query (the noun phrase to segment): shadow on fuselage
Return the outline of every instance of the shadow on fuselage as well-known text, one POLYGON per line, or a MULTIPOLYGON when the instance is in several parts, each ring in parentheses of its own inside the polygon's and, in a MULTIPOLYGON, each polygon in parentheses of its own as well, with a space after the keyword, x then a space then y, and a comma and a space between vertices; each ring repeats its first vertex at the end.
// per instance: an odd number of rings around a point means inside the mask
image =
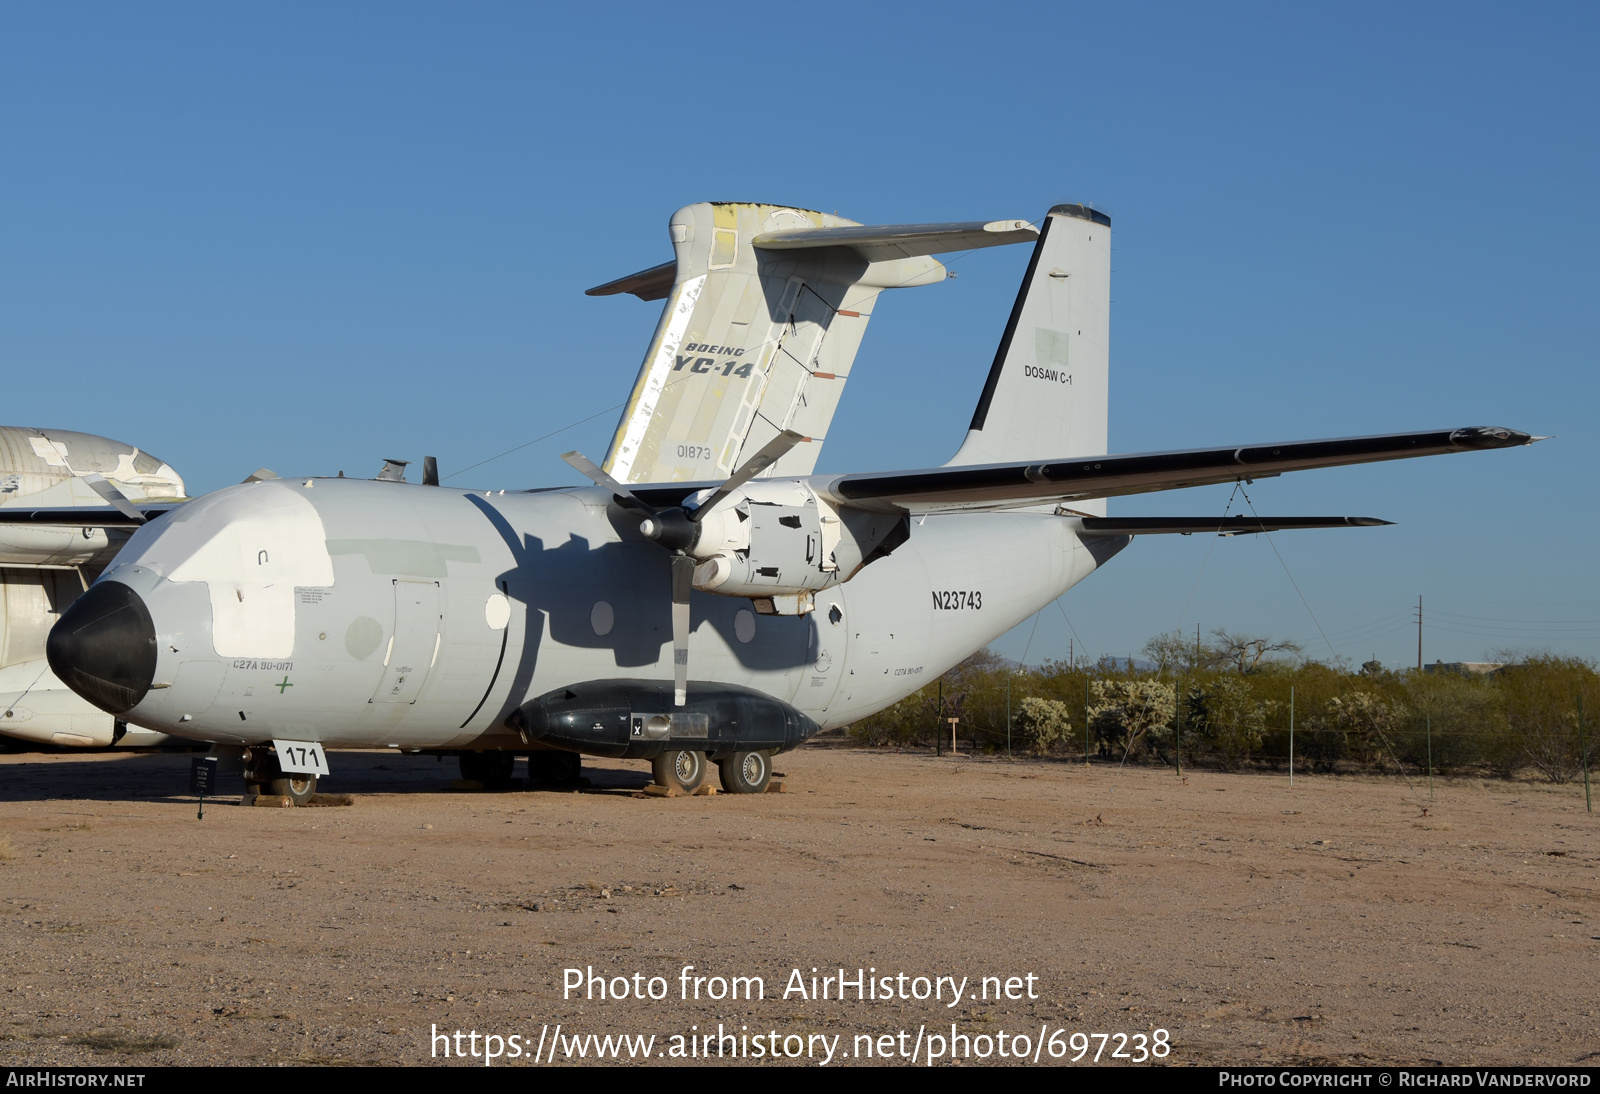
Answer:
MULTIPOLYGON (((614 668, 631 669, 653 666, 671 669, 670 553, 636 535, 632 518, 613 506, 607 515, 624 540, 593 546, 586 537, 574 536, 550 549, 536 536, 519 534, 503 514, 484 498, 468 494, 468 500, 483 512, 512 553, 516 565, 495 579, 508 596, 526 606, 522 656, 514 670, 510 696, 526 695, 532 680, 543 633, 541 616, 548 619, 551 638, 569 647, 610 651, 614 668), (604 602, 611 611, 611 626, 604 635, 596 632, 597 603, 604 602)), ((690 600, 691 633, 710 626, 744 668, 757 671, 782 671, 808 664, 816 658, 816 626, 813 617, 760 617, 756 642, 739 642, 734 621, 739 610, 751 611, 748 600, 696 592, 690 600)))

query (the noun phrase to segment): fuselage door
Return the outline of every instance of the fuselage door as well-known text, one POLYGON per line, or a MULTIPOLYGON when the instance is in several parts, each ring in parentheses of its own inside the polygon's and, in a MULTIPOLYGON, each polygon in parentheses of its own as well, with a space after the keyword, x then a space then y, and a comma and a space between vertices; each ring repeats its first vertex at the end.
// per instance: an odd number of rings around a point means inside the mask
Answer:
POLYGON ((440 587, 436 581, 394 579, 393 584, 395 603, 394 626, 384 662, 385 670, 372 700, 376 703, 414 703, 436 657, 440 640, 440 587))

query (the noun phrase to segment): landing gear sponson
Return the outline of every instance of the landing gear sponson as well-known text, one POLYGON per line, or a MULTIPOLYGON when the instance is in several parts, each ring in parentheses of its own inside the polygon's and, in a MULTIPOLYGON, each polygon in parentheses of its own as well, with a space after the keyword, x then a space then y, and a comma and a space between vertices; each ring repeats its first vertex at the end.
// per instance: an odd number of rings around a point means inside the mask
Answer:
POLYGON ((650 759, 656 783, 688 793, 701 786, 709 763, 716 762, 723 790, 730 793, 763 793, 770 782, 773 755, 796 747, 820 729, 817 723, 790 705, 756 690, 727 684, 690 683, 685 706, 675 706, 671 682, 649 680, 603 680, 577 684, 540 696, 521 707, 511 718, 512 727, 549 748, 621 758, 650 759))

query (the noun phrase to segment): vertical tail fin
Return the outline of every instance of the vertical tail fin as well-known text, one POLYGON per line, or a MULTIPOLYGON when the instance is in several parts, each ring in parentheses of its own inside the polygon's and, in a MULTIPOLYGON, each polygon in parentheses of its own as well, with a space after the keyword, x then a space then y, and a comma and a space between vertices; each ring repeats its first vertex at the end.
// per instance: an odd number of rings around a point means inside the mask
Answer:
MULTIPOLYGON (((746 456, 789 427, 820 441, 825 433, 881 287, 861 284, 869 264, 843 248, 806 252, 760 252, 751 241, 766 231, 827 229, 855 224, 851 221, 810 210, 752 203, 701 203, 678 210, 670 221, 675 263, 589 291, 593 295, 632 291, 646 299, 666 297, 666 306, 603 466, 623 483, 724 479, 746 456), (631 282, 655 274, 646 292, 638 292, 631 282)), ((783 460, 783 474, 809 473, 820 445, 803 443, 783 460)), ((927 281, 943 280, 946 271, 937 262, 923 259, 919 271, 927 281)))
MULTIPOLYGON (((1081 205, 1057 205, 1047 215, 963 445, 947 465, 970 465, 1105 454, 1107 449, 1109 319, 1110 219, 1105 214, 1081 205)), ((1104 501, 1083 504, 1084 511, 1104 512, 1104 501)))
POLYGON ((669 222, 676 260, 589 290, 589 295, 629 294, 668 301, 603 466, 621 482, 719 480, 787 429, 819 442, 794 446, 765 476, 804 475, 812 470, 879 295, 885 290, 943 282, 947 270, 930 254, 1032 240, 1038 231, 1024 221, 870 227, 827 214, 789 207, 743 203, 701 203, 678 210, 669 222))

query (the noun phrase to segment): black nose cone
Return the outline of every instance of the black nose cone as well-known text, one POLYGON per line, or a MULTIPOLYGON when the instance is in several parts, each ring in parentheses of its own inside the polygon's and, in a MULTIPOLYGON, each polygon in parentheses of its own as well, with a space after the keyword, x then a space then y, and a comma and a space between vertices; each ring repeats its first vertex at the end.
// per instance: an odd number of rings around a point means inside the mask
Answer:
POLYGON ((140 596, 131 588, 113 580, 94 584, 70 606, 50 632, 46 644, 47 659, 53 672, 76 693, 108 713, 121 714, 138 705, 149 691, 157 665, 156 637, 152 617, 140 596))

